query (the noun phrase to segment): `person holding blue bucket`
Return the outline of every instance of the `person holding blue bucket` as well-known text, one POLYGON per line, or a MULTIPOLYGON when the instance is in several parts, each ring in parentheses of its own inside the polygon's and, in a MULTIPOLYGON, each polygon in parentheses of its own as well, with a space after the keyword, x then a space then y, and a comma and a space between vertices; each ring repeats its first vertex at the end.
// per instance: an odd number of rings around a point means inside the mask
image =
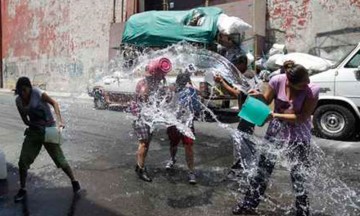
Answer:
MULTIPOLYGON (((250 139, 250 135, 252 135, 254 130, 255 124, 241 117, 237 128, 239 132, 234 140, 234 162, 229 173, 227 177, 231 179, 240 175, 242 169, 248 169, 255 159, 255 145, 250 139)), ((240 72, 244 81, 244 82, 253 81, 253 83, 258 84, 254 73, 248 70, 248 61, 247 56, 243 54, 234 57, 231 61, 237 68, 240 72)), ((236 96, 238 100, 239 109, 243 109, 241 108, 245 101, 247 97, 245 93, 234 87, 228 83, 219 75, 214 77, 214 80, 227 90, 230 94, 236 96)))
MULTIPOLYGON (((285 73, 274 77, 270 81, 267 90, 262 94, 254 90, 249 91, 249 94, 269 104, 274 101, 275 106, 274 111, 269 115, 270 122, 266 134, 265 139, 268 143, 264 146, 266 150, 261 152, 260 155, 256 175, 250 179, 250 186, 245 195, 244 200, 236 205, 233 209, 233 214, 237 215, 242 214, 254 214, 266 190, 267 184, 275 165, 276 159, 276 155, 271 151, 269 151, 270 148, 284 151, 290 163, 290 174, 296 199, 295 203, 297 216, 306 216, 310 214, 309 209, 309 202, 305 185, 306 171, 309 166, 308 154, 310 150, 311 130, 311 116, 317 104, 320 89, 319 86, 310 83, 308 71, 302 66, 296 64, 287 69, 285 73)), ((249 119, 257 121, 251 113, 245 113, 249 119)), ((263 113, 263 110, 258 111, 263 113)))

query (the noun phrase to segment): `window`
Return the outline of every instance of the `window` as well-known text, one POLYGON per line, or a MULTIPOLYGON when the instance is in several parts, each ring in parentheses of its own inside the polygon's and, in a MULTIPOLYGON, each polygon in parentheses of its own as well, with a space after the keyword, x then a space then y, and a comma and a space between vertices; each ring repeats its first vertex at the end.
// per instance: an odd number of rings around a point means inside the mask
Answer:
POLYGON ((358 52, 345 66, 345 68, 358 68, 360 65, 360 51, 358 51, 358 52))

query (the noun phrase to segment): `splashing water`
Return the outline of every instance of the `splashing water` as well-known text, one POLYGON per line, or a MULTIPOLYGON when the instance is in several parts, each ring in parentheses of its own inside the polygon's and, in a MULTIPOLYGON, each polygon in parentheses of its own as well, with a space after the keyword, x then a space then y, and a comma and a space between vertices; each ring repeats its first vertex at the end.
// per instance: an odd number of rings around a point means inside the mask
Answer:
MULTIPOLYGON (((127 76, 133 77, 143 73, 148 62, 152 59, 163 57, 170 59, 173 67, 173 71, 167 77, 170 83, 173 82, 176 75, 183 72, 191 65, 195 66, 196 70, 195 73, 200 71, 201 75, 197 77, 194 73, 192 80, 195 87, 197 89, 200 82, 206 82, 214 84, 213 77, 216 74, 220 74, 229 82, 235 84, 244 91, 246 91, 250 88, 242 78, 238 70, 228 60, 216 53, 203 49, 195 47, 185 43, 181 43, 161 50, 154 51, 150 50, 139 56, 136 61, 139 64, 135 64, 132 68, 134 68, 125 72, 127 76)), ((148 102, 141 105, 142 109, 141 113, 142 119, 153 131, 155 127, 164 126, 169 126, 173 125, 177 127, 180 132, 191 138, 195 139, 190 127, 192 120, 194 117, 194 113, 188 112, 178 103, 173 100, 170 104, 165 98, 174 97, 168 95, 162 98, 157 95, 150 97, 148 102), (178 112, 182 112, 180 116, 178 112)), ((203 104, 199 98, 198 102, 202 104, 204 108, 209 104, 210 100, 203 101, 203 104)), ((205 110, 203 110, 200 119, 203 120, 205 110)), ((121 68, 120 70, 112 69, 116 73, 120 72, 121 68)), ((207 112, 212 113, 208 108, 207 112)), ((210 92, 214 92, 212 87, 210 92)), ((190 101, 191 97, 186 100, 190 101)))
POLYGON ((164 49, 158 50, 145 50, 144 52, 134 51, 133 56, 137 58, 133 61, 133 65, 124 70, 124 63, 126 66, 126 61, 124 61, 123 54, 117 55, 119 56, 110 62, 109 69, 109 73, 118 73, 126 76, 135 77, 143 74, 149 61, 156 58, 163 57, 170 59, 173 67, 173 71, 169 76, 173 76, 181 72, 191 64, 195 66, 196 69, 204 73, 204 80, 213 85, 213 74, 219 74, 231 83, 238 84, 240 88, 246 87, 245 91, 249 88, 244 81, 237 68, 221 55, 211 51, 193 46, 187 43, 179 43, 164 49))
MULTIPOLYGON (((305 187, 310 199, 310 205, 312 212, 323 213, 331 215, 340 215, 344 216, 357 215, 360 209, 360 200, 359 191, 352 189, 342 181, 336 169, 339 163, 332 157, 328 155, 312 140, 309 148, 308 157, 309 164, 305 164, 300 167, 299 173, 305 177, 305 187)), ((257 163, 260 155, 266 155, 269 161, 286 170, 289 176, 291 171, 295 164, 301 164, 299 154, 292 155, 288 153, 296 150, 284 140, 277 138, 270 141, 256 136, 242 133, 238 131, 232 134, 236 144, 238 149, 244 148, 242 140, 245 138, 252 141, 255 145, 256 152, 254 158, 258 159, 249 164, 243 164, 244 169, 245 179, 238 179, 239 185, 249 185, 250 180, 254 178, 258 173, 257 163)), ((290 214, 292 209, 292 205, 282 203, 276 200, 282 200, 284 196, 292 197, 295 201, 294 195, 303 195, 290 190, 281 193, 279 197, 269 195, 265 192, 264 201, 268 204, 269 208, 276 209, 280 209, 290 214)), ((286 130, 287 125, 278 121, 277 126, 279 130, 286 130)), ((272 181, 270 177, 267 191, 272 187, 277 185, 277 182, 272 181)))
MULTIPOLYGON (((236 68, 220 55, 207 50, 194 47, 188 44, 178 44, 161 50, 146 50, 143 52, 134 51, 133 55, 138 56, 137 60, 129 60, 124 57, 124 53, 120 53, 118 57, 111 61, 109 65, 99 67, 93 79, 95 80, 104 75, 115 74, 132 78, 138 77, 142 75, 147 63, 152 59, 159 57, 168 57, 172 62, 174 70, 174 74, 170 74, 169 82, 171 82, 171 77, 183 71, 192 63, 198 70, 203 71, 202 80, 213 84, 213 74, 221 74, 226 80, 245 92, 250 88, 242 79, 240 74, 236 68)), ((313 212, 319 212, 331 215, 355 215, 354 212, 360 213, 360 198, 358 192, 347 185, 343 182, 334 170, 340 162, 328 155, 312 140, 310 146, 309 155, 310 167, 302 167, 302 172, 306 177, 306 188, 309 193, 310 203, 313 212), (321 202, 315 202, 315 199, 321 199, 321 202)), ((190 112, 183 113, 179 119, 179 113, 182 108, 180 104, 176 102, 173 92, 164 94, 173 98, 170 102, 167 96, 151 95, 148 103, 142 105, 142 116, 146 123, 151 126, 152 130, 158 127, 167 127, 174 124, 179 130, 179 131, 189 137, 195 139, 189 123, 194 117, 194 113, 190 112)), ((244 139, 249 140, 255 144, 255 151, 253 157, 258 158, 261 153, 265 153, 273 155, 277 165, 289 173, 294 161, 289 161, 286 155, 287 149, 284 141, 278 139, 270 142, 256 135, 250 135, 239 131, 219 121, 216 116, 209 107, 210 100, 199 99, 202 109, 199 120, 204 121, 204 113, 209 114, 216 122, 218 126, 228 132, 234 142, 235 147, 239 152, 244 146, 244 139)), ((266 193, 264 201, 267 205, 269 209, 280 209, 286 212, 290 212, 293 207, 287 203, 282 203, 275 200, 280 199, 284 196, 290 197, 294 197, 293 192, 289 190, 277 196, 266 193)), ((255 159, 243 165, 244 169, 245 179, 239 179, 239 185, 249 185, 249 181, 257 172, 257 160, 255 159)), ((268 190, 275 186, 278 182, 274 182, 270 179, 268 190)), ((280 130, 288 126, 277 123, 280 130)), ((214 88, 211 88, 209 93, 214 94, 214 88)))
MULTIPOLYGON (((354 211, 359 211, 360 207, 359 203, 360 199, 359 195, 339 178, 334 171, 335 164, 338 163, 334 158, 326 155, 313 140, 310 145, 309 154, 308 158, 310 162, 309 166, 300 166, 300 173, 304 174, 306 180, 305 185, 309 193, 310 203, 317 198, 323 201, 314 203, 312 212, 319 212, 334 215, 353 215, 354 211)), ((215 73, 221 74, 225 79, 231 83, 237 84, 244 92, 251 88, 255 88, 258 86, 249 86, 244 82, 236 69, 224 59, 206 50, 192 47, 186 44, 180 44, 163 50, 155 51, 151 51, 139 58, 141 63, 136 66, 134 70, 144 70, 147 61, 161 56, 169 58, 172 62, 178 73, 190 64, 194 64, 199 69, 203 69, 205 72, 206 81, 212 84, 212 78, 215 73)), ((238 131, 219 121, 216 116, 208 107, 209 100, 200 101, 202 108, 202 112, 207 112, 217 122, 218 126, 228 131, 234 141, 235 147, 238 151, 245 147, 244 142, 244 138, 254 143, 255 151, 251 161, 242 161, 246 178, 239 180, 239 184, 248 185, 250 180, 257 174, 257 158, 262 154, 273 155, 270 159, 283 169, 287 170, 289 174, 293 165, 299 162, 294 158, 289 158, 289 147, 284 140, 278 138, 270 142, 255 135, 251 135, 238 131)), ((171 107, 164 98, 160 102, 154 103, 143 110, 153 118, 148 119, 147 123, 153 126, 158 125, 166 126, 175 125, 184 134, 195 139, 186 121, 180 122, 174 110, 180 110, 176 105, 171 107)), ((271 197, 265 194, 265 202, 273 209, 281 209, 289 213, 293 207, 288 204, 284 204, 274 201, 275 197, 271 197)), ((276 126, 279 131, 284 131, 288 125, 278 122, 276 126)), ((287 192, 282 192, 281 196, 288 196, 293 197, 291 189, 287 192)), ((189 120, 194 117, 192 113, 187 113, 185 118, 189 120)), ((277 183, 270 181, 268 188, 277 183)))

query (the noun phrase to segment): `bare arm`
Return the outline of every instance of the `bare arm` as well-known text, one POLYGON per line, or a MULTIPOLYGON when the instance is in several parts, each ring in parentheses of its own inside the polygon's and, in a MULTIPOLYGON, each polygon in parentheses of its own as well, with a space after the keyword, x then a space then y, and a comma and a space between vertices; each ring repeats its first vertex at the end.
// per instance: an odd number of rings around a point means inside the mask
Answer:
POLYGON ((236 97, 238 97, 240 94, 240 90, 237 89, 231 86, 226 82, 224 80, 221 76, 217 75, 218 76, 215 76, 214 80, 219 83, 232 95, 236 97))
POLYGON ((317 104, 318 98, 307 98, 305 101, 300 114, 289 114, 273 113, 273 118, 276 118, 293 123, 300 123, 304 122, 311 117, 312 114, 317 104))
POLYGON ((59 127, 64 127, 64 123, 62 118, 61 116, 60 109, 59 105, 57 101, 53 99, 45 93, 43 93, 42 96, 42 100, 52 105, 54 109, 57 119, 59 122, 59 127))
POLYGON ((149 91, 150 91, 147 85, 146 86, 142 86, 137 93, 136 97, 142 102, 146 102, 148 99, 149 95, 149 91))
POLYGON ((263 101, 264 102, 269 105, 273 100, 275 97, 275 92, 272 87, 268 85, 266 88, 265 92, 262 94, 255 90, 250 90, 249 93, 252 96, 263 101))
POLYGON ((18 111, 21 117, 21 118, 25 125, 30 126, 30 122, 27 116, 19 107, 18 105, 17 107, 18 111))

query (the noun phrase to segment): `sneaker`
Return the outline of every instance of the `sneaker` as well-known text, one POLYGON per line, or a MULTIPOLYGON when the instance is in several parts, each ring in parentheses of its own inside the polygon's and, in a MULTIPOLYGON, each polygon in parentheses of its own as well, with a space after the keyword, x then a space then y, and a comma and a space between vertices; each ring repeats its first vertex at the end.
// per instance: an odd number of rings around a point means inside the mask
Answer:
POLYGON ((242 205, 237 204, 232 210, 232 213, 235 215, 257 215, 257 214, 254 208, 249 207, 242 205))
POLYGON ((20 189, 14 198, 15 203, 19 202, 25 199, 26 198, 27 192, 25 189, 20 189))
POLYGON ((137 164, 135 171, 140 179, 141 179, 147 182, 152 182, 152 180, 148 175, 147 171, 145 167, 144 168, 140 168, 137 164))
POLYGON ((297 209, 296 212, 296 216, 309 216, 310 214, 308 210, 301 210, 297 209))
POLYGON ((81 190, 80 183, 77 181, 72 181, 73 192, 76 193, 77 193, 81 190))
POLYGON ((173 169, 176 162, 176 159, 170 159, 167 163, 165 167, 167 170, 173 169))
POLYGON ((195 174, 193 172, 189 172, 188 177, 189 184, 196 184, 197 183, 195 174))
POLYGON ((226 176, 227 178, 232 180, 233 179, 236 177, 236 174, 234 170, 230 170, 227 174, 226 176))

